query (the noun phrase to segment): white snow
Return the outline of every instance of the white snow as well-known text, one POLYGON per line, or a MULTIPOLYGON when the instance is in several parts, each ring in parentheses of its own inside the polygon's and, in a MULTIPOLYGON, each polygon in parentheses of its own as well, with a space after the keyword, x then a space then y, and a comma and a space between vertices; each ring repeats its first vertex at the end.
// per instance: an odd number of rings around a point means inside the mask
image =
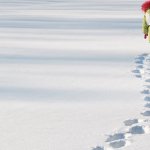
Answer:
POLYGON ((107 149, 117 148, 129 150, 138 149, 146 150, 150 146, 148 140, 149 134, 148 117, 141 114, 146 114, 146 108, 143 107, 145 103, 140 91, 148 89, 142 89, 143 83, 143 79, 148 76, 144 69, 138 69, 148 65, 135 68, 134 57, 140 54, 149 52, 149 43, 143 39, 143 35, 141 29, 141 24, 143 15, 140 9, 142 1, 120 0, 111 0, 107 1, 103 0, 48 0, 0 0, 0 136, 0 150, 88 150, 97 150, 108 147, 107 149), (112 139, 109 143, 105 142, 109 135, 113 136, 118 133, 123 133, 123 139, 112 139), (134 73, 138 77, 143 76, 141 80, 134 77, 134 73), (123 122, 127 121, 127 127, 123 122), (138 134, 141 130, 143 134, 138 134), (131 134, 134 129, 134 135, 131 134), (134 69, 139 71, 131 71, 134 69))

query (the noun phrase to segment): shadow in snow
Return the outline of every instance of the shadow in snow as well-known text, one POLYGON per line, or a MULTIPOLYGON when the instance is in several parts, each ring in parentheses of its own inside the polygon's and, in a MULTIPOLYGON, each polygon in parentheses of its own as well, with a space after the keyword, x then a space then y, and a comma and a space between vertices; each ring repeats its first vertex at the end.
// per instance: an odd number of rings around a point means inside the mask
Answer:
POLYGON ((33 18, 29 19, 15 19, 15 18, 11 20, 3 19, 1 19, 0 28, 24 28, 45 29, 83 29, 87 30, 88 29, 110 29, 108 30, 115 29, 130 29, 134 30, 135 29, 140 28, 140 24, 141 20, 132 18, 131 19, 127 18, 118 18, 96 19, 74 19, 68 18, 70 19, 64 19, 60 18, 54 19, 49 18, 47 19, 37 19, 33 18))

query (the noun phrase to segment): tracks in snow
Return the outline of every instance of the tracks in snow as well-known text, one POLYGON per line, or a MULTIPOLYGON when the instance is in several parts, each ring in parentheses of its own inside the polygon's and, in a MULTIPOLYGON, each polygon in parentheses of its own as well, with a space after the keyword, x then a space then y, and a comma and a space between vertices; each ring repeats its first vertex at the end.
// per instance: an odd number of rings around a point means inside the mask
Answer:
POLYGON ((146 134, 150 134, 150 118, 149 120, 150 114, 150 54, 141 54, 135 58, 135 63, 136 65, 134 70, 132 70, 133 73, 135 77, 142 79, 143 83, 143 89, 141 92, 142 95, 144 95, 144 99, 145 103, 143 107, 144 107, 144 110, 140 112, 141 116, 145 119, 135 118, 133 118, 123 121, 124 125, 124 131, 118 132, 108 135, 107 136, 106 141, 105 139, 106 146, 98 146, 94 148, 91 149, 94 150, 111 150, 120 149, 124 147, 129 146, 132 142, 132 137, 138 135, 146 134))

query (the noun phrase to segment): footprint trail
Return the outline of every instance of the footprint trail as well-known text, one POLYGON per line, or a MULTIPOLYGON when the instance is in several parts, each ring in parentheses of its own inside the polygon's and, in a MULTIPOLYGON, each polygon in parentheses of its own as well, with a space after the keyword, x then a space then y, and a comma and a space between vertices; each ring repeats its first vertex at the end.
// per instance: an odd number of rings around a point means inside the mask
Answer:
POLYGON ((118 131, 112 134, 108 135, 105 141, 105 146, 98 146, 94 148, 91 149, 94 150, 113 150, 122 148, 130 145, 131 143, 132 145, 132 138, 137 135, 150 134, 150 118, 149 120, 150 114, 150 54, 140 54, 142 55, 138 55, 135 59, 135 69, 131 71, 134 75, 134 76, 142 80, 143 85, 143 89, 141 92, 142 95, 144 95, 144 97, 143 99, 145 103, 143 107, 144 109, 145 110, 141 110, 140 114, 142 119, 138 118, 130 118, 124 121, 123 122, 124 126, 122 127, 124 130, 120 132, 118 128, 118 131))

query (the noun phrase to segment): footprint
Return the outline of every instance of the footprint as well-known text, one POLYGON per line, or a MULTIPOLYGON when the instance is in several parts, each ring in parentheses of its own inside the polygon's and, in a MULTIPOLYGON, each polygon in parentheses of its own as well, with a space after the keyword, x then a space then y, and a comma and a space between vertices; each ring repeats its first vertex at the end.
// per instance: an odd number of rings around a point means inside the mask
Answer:
POLYGON ((125 126, 130 126, 134 124, 139 123, 139 120, 137 119, 129 119, 124 121, 125 126))
POLYGON ((136 68, 141 69, 145 68, 142 66, 144 65, 139 65, 137 66, 136 67, 136 68))
POLYGON ((143 94, 150 94, 149 90, 147 89, 146 91, 146 89, 140 92, 143 94))
POLYGON ((114 148, 119 148, 129 145, 129 143, 130 143, 128 139, 131 135, 132 134, 128 133, 124 132, 126 133, 116 133, 112 135, 109 135, 109 136, 106 140, 105 142, 107 142, 109 146, 109 147, 114 148))
POLYGON ((109 144, 110 147, 115 148, 115 149, 124 147, 130 145, 130 142, 125 140, 116 140, 118 141, 114 141, 110 143, 109 144))
POLYGON ((150 108, 150 103, 148 103, 144 105, 145 106, 143 107, 150 108))
POLYGON ((104 147, 98 146, 92 149, 93 150, 104 150, 104 147))
POLYGON ((137 56, 138 57, 150 55, 148 53, 144 53, 137 56))
POLYGON ((148 54, 146 53, 142 54, 141 54, 135 57, 135 59, 139 59, 144 60, 145 58, 148 54))
POLYGON ((150 68, 146 68, 147 72, 148 70, 149 72, 150 68))
POLYGON ((145 60, 145 57, 144 56, 139 56, 134 58, 136 59, 134 60, 143 60, 141 61, 145 60))
POLYGON ((113 135, 109 135, 109 136, 106 140, 106 142, 109 142, 122 139, 125 139, 125 134, 123 133, 116 133, 113 135))
POLYGON ((148 96, 147 95, 144 99, 144 101, 146 101, 150 102, 150 97, 148 96))
POLYGON ((150 111, 146 111, 140 114, 144 115, 142 116, 150 116, 150 111))
POLYGON ((139 68, 143 68, 143 65, 146 58, 148 54, 140 54, 142 55, 137 55, 139 56, 135 57, 135 63, 140 65, 138 65, 139 68), (142 65, 141 66, 141 64, 142 64, 142 65))
POLYGON ((129 129, 129 133, 134 134, 132 135, 137 134, 144 134, 145 132, 144 127, 139 125, 135 125, 137 126, 134 126, 129 129))
MULTIPOLYGON (((148 125, 137 125, 135 126, 130 128, 128 133, 131 133, 133 135, 142 134, 146 134, 150 133, 150 126, 148 125)), ((145 122, 148 122, 148 120, 145 120, 145 122)))
POLYGON ((146 79, 145 82, 150 82, 150 79, 146 79))
POLYGON ((135 60, 136 66, 134 70, 131 71, 134 73, 135 77, 140 78, 142 78, 142 73, 143 75, 142 71, 144 67, 144 63, 146 56, 147 55, 140 55, 136 57, 135 60))
POLYGON ((147 61, 149 62, 150 60, 149 56, 146 60, 147 61))
POLYGON ((141 60, 136 60, 135 63, 138 64, 143 64, 143 61, 141 60))
POLYGON ((140 70, 136 69, 131 71, 134 73, 140 73, 140 70))
POLYGON ((125 126, 130 126, 141 123, 145 123, 150 121, 149 119, 129 119, 124 121, 125 126))
POLYGON ((142 77, 141 75, 135 75, 135 77, 139 78, 143 78, 142 77))
POLYGON ((150 89, 150 85, 144 85, 144 87, 148 88, 149 89, 150 89))

